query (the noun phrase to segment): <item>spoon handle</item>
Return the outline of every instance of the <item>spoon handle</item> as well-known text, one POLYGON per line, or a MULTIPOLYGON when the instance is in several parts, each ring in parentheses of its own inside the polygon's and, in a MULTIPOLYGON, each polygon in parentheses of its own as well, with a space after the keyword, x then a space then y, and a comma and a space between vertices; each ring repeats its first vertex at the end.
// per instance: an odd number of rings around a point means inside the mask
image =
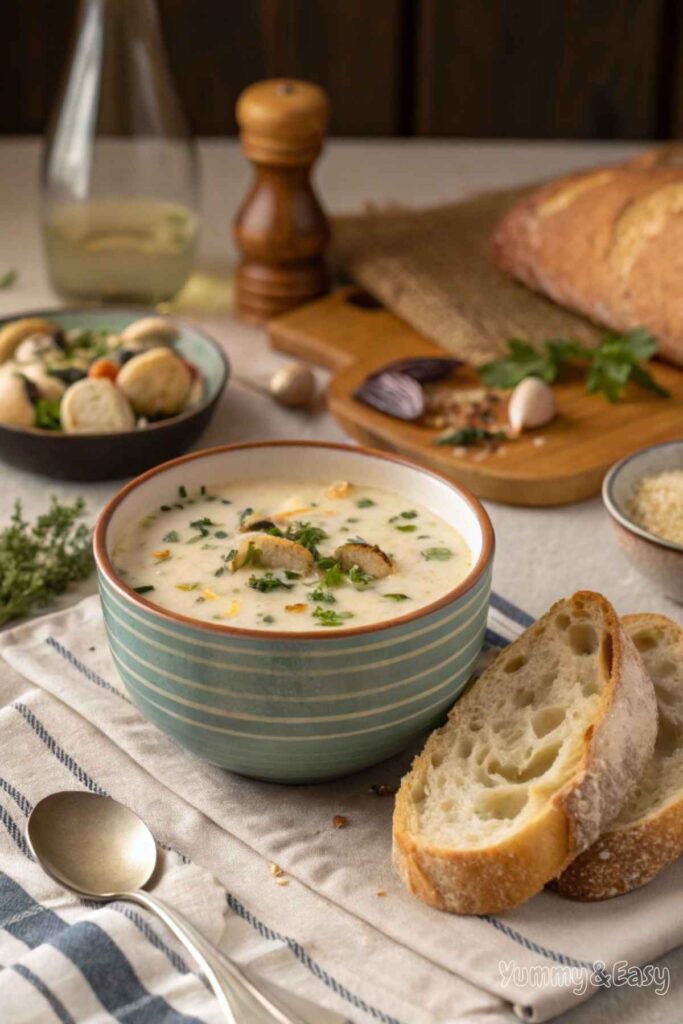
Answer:
POLYGON ((222 953, 184 918, 155 896, 143 890, 136 890, 119 895, 146 907, 161 919, 191 954, 206 976, 228 1021, 232 1024, 315 1024, 350 1024, 347 1019, 332 1011, 315 1005, 304 999, 284 992, 275 986, 261 982, 257 984, 234 962, 222 953))

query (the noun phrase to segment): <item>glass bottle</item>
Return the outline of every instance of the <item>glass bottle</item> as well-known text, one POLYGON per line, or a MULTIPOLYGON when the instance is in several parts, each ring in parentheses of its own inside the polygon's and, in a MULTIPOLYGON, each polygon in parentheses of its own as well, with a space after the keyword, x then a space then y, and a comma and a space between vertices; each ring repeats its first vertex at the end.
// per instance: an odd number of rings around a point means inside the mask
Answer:
POLYGON ((42 222, 49 271, 55 289, 68 298, 155 303, 167 300, 177 293, 191 272, 198 230, 196 153, 169 70, 155 0, 80 0, 76 42, 62 93, 49 130, 44 151, 42 222))

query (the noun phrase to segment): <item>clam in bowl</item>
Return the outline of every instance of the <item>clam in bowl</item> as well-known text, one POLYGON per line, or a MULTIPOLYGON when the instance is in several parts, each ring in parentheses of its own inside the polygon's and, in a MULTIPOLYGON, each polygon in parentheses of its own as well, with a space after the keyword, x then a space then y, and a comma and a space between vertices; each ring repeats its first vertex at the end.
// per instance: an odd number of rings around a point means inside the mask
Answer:
MULTIPOLYGON (((683 545, 651 531, 635 521, 631 504, 636 488, 642 480, 675 471, 683 472, 683 440, 675 440, 650 446, 635 452, 615 464, 605 477, 602 493, 604 505, 611 518, 619 544, 628 560, 641 574, 653 582, 664 595, 683 604, 683 545)), ((669 513, 683 517, 683 508, 674 504, 669 513)))
POLYGON ((113 659, 134 703, 149 721, 199 757, 242 775, 278 782, 309 783, 338 777, 373 765, 402 750, 439 720, 465 687, 483 643, 488 610, 494 547, 493 529, 481 504, 459 484, 402 458, 367 449, 325 443, 284 441, 220 447, 188 455, 154 468, 125 486, 101 513, 95 532, 95 554, 106 629, 113 659), (276 481, 297 493, 325 485, 329 500, 264 516, 262 508, 241 508, 245 488, 263 496, 276 481), (443 535, 461 538, 464 562, 443 547, 443 535), (144 528, 165 538, 150 560, 144 528), (210 557, 217 565, 208 586, 200 570, 210 557), (245 612, 234 613, 240 602, 229 597, 239 584, 245 612), (197 579, 187 580, 172 567, 174 560, 197 579), (301 551, 302 544, 315 553, 315 564, 301 551), (310 528, 325 517, 326 530, 310 528), (304 512, 311 523, 291 520, 304 512))

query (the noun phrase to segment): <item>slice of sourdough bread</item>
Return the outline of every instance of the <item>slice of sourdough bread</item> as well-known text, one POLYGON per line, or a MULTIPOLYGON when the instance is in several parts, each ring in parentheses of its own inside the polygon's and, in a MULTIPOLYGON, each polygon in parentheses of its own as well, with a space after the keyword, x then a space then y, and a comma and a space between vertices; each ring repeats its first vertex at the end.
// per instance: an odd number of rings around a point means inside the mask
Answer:
POLYGON ((607 831, 563 872, 553 886, 564 895, 584 901, 601 900, 630 891, 647 883, 665 867, 683 853, 683 629, 666 617, 652 614, 624 616, 622 622, 638 649, 654 685, 658 708, 658 730, 654 754, 630 799, 607 831))
POLYGON ((395 865, 412 893, 437 908, 467 914, 495 913, 525 901, 556 876, 598 837, 628 799, 653 752, 656 729, 656 707, 653 687, 636 650, 608 601, 599 594, 580 592, 560 602, 503 652, 453 708, 446 725, 433 733, 402 783, 397 797, 393 825, 395 865))

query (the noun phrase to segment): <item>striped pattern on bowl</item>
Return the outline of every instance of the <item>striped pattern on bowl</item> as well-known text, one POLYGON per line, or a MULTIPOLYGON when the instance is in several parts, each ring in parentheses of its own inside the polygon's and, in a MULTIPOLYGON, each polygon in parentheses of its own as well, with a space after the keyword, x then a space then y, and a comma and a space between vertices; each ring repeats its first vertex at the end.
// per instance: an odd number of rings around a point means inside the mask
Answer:
POLYGON ((134 702, 145 716, 181 744, 203 758, 243 774, 277 781, 310 782, 349 773, 388 757, 405 747, 415 735, 433 725, 464 688, 483 642, 490 589, 490 570, 482 577, 476 589, 440 611, 410 623, 352 639, 259 643, 236 636, 207 635, 204 631, 158 619, 155 614, 132 606, 100 576, 101 595, 109 641, 117 668, 134 702))
POLYGON ((305 450, 303 472, 320 473, 321 458, 334 480, 384 472, 395 479, 397 493, 405 493, 410 483, 424 493, 434 490, 433 504, 451 504, 449 515, 467 518, 466 530, 475 546, 475 568, 461 585, 424 609, 367 627, 297 634, 209 625, 160 609, 133 592, 117 577, 109 560, 111 522, 126 517, 126 500, 136 515, 159 499, 159 479, 167 474, 171 486, 182 478, 171 467, 178 467, 192 486, 207 469, 197 465, 204 455, 243 472, 245 454, 254 470, 260 457, 264 473, 279 460, 278 443, 211 450, 167 464, 128 485, 103 513, 95 535, 99 585, 109 643, 118 670, 135 704, 147 719, 203 759, 248 776, 275 781, 299 783, 321 781, 365 768, 402 750, 423 731, 434 725, 465 687, 484 640, 491 584, 493 537, 487 517, 474 498, 451 482, 400 459, 341 446, 288 442, 305 450))

